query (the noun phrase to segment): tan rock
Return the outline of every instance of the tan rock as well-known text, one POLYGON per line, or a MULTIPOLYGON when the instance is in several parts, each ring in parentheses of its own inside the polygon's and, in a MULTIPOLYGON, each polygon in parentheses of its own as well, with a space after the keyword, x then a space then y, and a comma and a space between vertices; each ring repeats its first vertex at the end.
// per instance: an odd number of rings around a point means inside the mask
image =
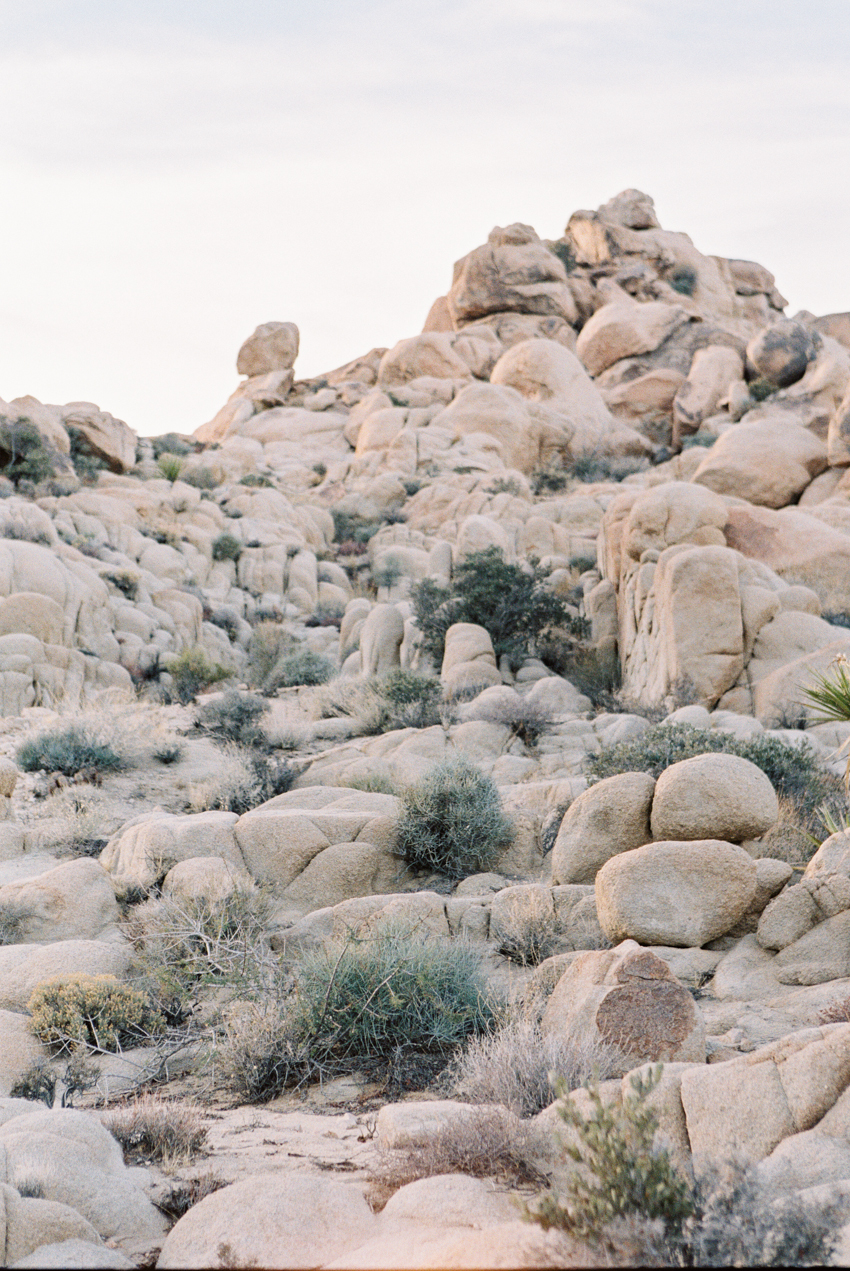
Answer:
POLYGON ((722 398, 726 396, 732 383, 743 378, 743 360, 737 350, 728 346, 710 345, 695 352, 686 380, 678 390, 673 405, 673 418, 676 426, 673 437, 674 444, 684 434, 696 432, 703 420, 715 413, 722 398))
POLYGON ((453 282, 447 297, 449 311, 455 328, 493 313, 511 312, 557 316, 571 323, 577 319, 577 311, 561 260, 543 245, 531 227, 511 227, 505 229, 493 229, 486 245, 475 249, 455 264, 453 282))
POLYGON ((783 948, 776 956, 775 969, 781 984, 811 985, 820 984, 850 976, 850 910, 846 910, 822 922, 783 948))
POLYGON ((64 611, 54 600, 34 592, 19 592, 0 600, 0 635, 19 633, 32 635, 44 644, 58 645, 63 643, 63 631, 65 624, 64 611))
POLYGON ((690 319, 681 307, 653 301, 641 304, 624 299, 603 306, 588 320, 577 339, 577 354, 591 375, 596 376, 620 359, 655 350, 676 330, 690 319))
POLYGON ((297 358, 299 347, 299 331, 297 326, 290 322, 269 322, 259 325, 241 347, 237 359, 237 373, 251 377, 264 375, 278 371, 289 371, 297 358))
POLYGON ((46 1057, 46 1053, 39 1042, 33 1035, 29 1025, 29 1016, 18 1011, 2 1009, 0 1013, 0 1098, 8 1097, 13 1087, 35 1064, 46 1057))
POLYGON ((792 502, 827 465, 827 448, 812 432, 789 420, 784 413, 777 412, 754 423, 742 423, 722 434, 701 461, 693 477, 693 482, 706 486, 719 494, 745 499, 750 503, 779 509, 792 502))
POLYGON ((592 884, 599 869, 614 855, 641 846, 652 839, 649 820, 655 782, 647 773, 623 773, 603 780, 581 793, 566 812, 554 844, 552 860, 552 878, 554 884, 592 884))
POLYGON ((88 858, 64 862, 45 873, 0 886, 0 912, 5 911, 13 920, 12 936, 5 943, 14 944, 48 943, 54 941, 95 939, 119 920, 119 910, 110 876, 98 861, 88 858))
POLYGON ((107 465, 112 472, 120 473, 128 472, 135 466, 137 438, 135 432, 123 421, 89 403, 71 403, 63 408, 63 423, 67 431, 76 429, 81 436, 82 447, 107 465))
POLYGON ((219 857, 231 864, 237 871, 244 872, 244 864, 234 836, 234 827, 238 818, 235 813, 211 811, 185 816, 157 812, 137 823, 126 826, 111 839, 101 854, 100 861, 116 882, 147 887, 160 880, 178 861, 201 856, 219 857))
POLYGON ((438 379, 467 380, 471 375, 468 365, 454 350, 452 337, 447 334, 432 332, 427 332, 399 342, 382 357, 377 380, 381 387, 403 384, 423 376, 432 376, 438 379))
POLYGON ((726 545, 723 531, 727 517, 726 501, 711 491, 685 482, 671 481, 638 493, 628 513, 622 535, 622 551, 625 557, 638 562, 646 550, 664 551, 668 547, 682 544, 707 545, 726 545))
POLYGON ((447 630, 441 676, 446 694, 456 693, 459 689, 475 685, 483 687, 502 682, 497 666, 491 638, 486 629, 475 624, 455 623, 447 630))
POLYGON ((120 979, 126 977, 133 963, 133 951, 128 942, 118 938, 106 940, 62 940, 47 944, 25 944, 0 946, 0 1010, 25 1011, 33 992, 40 983, 57 977, 80 973, 95 975, 112 975, 120 979))
POLYGON ((731 930, 748 909, 756 892, 756 865, 752 857, 740 847, 717 840, 653 842, 611 858, 600 870, 595 882, 598 917, 604 931, 615 942, 630 938, 642 943, 691 947, 701 946, 731 930))
POLYGON ((385 677, 400 666, 400 649, 404 634, 404 618, 396 606, 388 604, 375 605, 364 621, 360 633, 360 656, 361 674, 368 676, 385 677))
POLYGON ((658 778, 652 803, 651 826, 652 838, 660 840, 720 839, 733 843, 759 837, 772 827, 778 817, 778 800, 769 779, 754 763, 734 755, 708 753, 670 765, 658 778))
POLYGON ((163 1269, 212 1266, 221 1259, 222 1247, 240 1265, 313 1269, 358 1248, 374 1235, 378 1224, 357 1187, 330 1179, 288 1172, 255 1174, 208 1196, 181 1218, 166 1238, 157 1265, 163 1269))
POLYGON ((613 950, 580 954, 569 966, 556 985, 541 1021, 541 1028, 544 1033, 575 1037, 595 1036, 642 1060, 689 1061, 700 1063, 705 1059, 705 1027, 691 995, 672 975, 667 965, 648 950, 642 950, 630 940, 613 950))

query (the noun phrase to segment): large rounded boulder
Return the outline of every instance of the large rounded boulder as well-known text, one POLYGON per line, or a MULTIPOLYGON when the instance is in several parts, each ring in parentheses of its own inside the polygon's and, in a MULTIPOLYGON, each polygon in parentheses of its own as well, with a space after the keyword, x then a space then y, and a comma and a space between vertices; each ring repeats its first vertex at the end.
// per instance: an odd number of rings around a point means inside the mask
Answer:
POLYGON ((778 800, 771 782, 761 769, 747 759, 724 753, 706 753, 673 764, 661 774, 655 786, 650 823, 652 840, 685 840, 716 839, 738 843, 761 836, 774 825, 778 817, 778 800))
POLYGON ((600 870, 595 881, 596 904, 600 924, 608 938, 617 943, 630 938, 643 945, 699 947, 731 931, 748 910, 757 892, 756 861, 741 847, 717 840, 653 842, 611 858, 600 870))
POLYGON ((746 352, 748 369, 777 387, 785 388, 802 378, 808 366, 816 357, 821 342, 818 334, 799 322, 789 319, 782 319, 763 329, 748 344, 746 352))
POLYGON ((650 816, 655 781, 648 773, 627 772, 603 780, 585 790, 572 804, 564 816, 553 848, 552 873, 554 884, 592 884, 599 869, 613 856, 646 843, 651 839, 650 816))

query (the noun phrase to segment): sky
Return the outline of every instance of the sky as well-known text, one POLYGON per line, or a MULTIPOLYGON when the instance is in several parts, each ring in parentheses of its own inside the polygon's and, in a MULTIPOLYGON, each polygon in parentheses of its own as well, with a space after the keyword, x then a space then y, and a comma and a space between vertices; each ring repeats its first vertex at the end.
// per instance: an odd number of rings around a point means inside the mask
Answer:
POLYGON ((493 225, 528 222, 544 237, 559 238, 573 210, 596 207, 627 186, 651 193, 663 227, 687 232, 703 252, 757 260, 773 271, 792 313, 850 311, 850 2, 843 0, 392 0, 0 0, 0 399, 30 394, 45 402, 94 401, 144 435, 195 429, 214 415, 239 382, 234 365, 239 345, 262 321, 295 321, 302 335, 296 375, 313 376, 420 331, 432 300, 448 290, 453 262, 483 241, 493 225))

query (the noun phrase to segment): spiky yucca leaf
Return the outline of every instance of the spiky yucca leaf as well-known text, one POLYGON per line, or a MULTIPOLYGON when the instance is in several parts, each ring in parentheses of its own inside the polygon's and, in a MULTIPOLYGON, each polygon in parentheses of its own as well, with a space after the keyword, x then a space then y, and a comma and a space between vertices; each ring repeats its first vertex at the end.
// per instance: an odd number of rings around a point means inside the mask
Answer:
MULTIPOLYGON (((815 675, 814 686, 803 691, 809 704, 818 708, 820 722, 850 722, 850 675, 847 670, 850 663, 845 655, 839 653, 833 661, 835 668, 834 677, 821 673, 815 675)), ((850 752, 845 772, 845 791, 850 793, 850 752)), ((850 749, 850 736, 835 753, 840 754, 844 751, 850 749)))

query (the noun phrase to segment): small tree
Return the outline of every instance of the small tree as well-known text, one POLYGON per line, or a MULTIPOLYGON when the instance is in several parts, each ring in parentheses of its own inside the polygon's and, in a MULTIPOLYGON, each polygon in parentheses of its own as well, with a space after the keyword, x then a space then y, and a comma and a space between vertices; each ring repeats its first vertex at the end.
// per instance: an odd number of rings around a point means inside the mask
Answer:
POLYGON ((559 627, 572 630, 574 621, 564 601, 545 587, 549 571, 535 565, 529 569, 505 562, 501 550, 494 546, 472 554, 457 568, 450 588, 441 587, 431 579, 425 579, 410 589, 416 620, 423 637, 422 646, 438 665, 442 661, 446 631, 456 622, 472 623, 485 627, 491 637, 497 658, 506 654, 513 665, 518 666, 536 647, 537 640, 547 631, 559 627))

